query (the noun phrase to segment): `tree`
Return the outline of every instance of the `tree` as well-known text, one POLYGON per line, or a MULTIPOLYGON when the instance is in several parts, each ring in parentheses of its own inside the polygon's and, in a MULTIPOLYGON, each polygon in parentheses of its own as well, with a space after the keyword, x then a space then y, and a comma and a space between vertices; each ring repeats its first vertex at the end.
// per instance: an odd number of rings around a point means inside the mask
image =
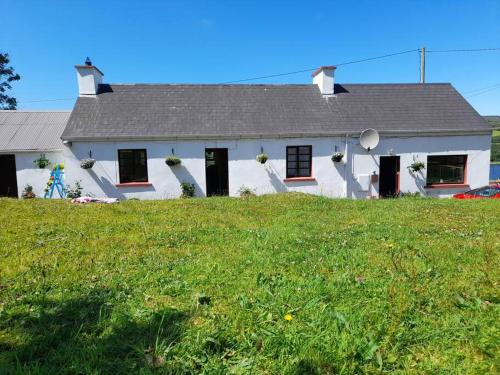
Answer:
POLYGON ((8 53, 0 53, 0 109, 15 110, 17 107, 17 102, 16 98, 9 96, 5 94, 6 91, 12 89, 10 82, 21 80, 19 74, 14 73, 14 68, 8 65, 10 61, 8 53))

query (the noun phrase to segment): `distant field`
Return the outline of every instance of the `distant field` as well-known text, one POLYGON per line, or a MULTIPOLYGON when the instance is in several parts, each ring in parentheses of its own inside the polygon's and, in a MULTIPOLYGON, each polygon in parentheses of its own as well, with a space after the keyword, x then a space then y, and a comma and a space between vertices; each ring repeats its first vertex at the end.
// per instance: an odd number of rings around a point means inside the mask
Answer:
POLYGON ((414 198, 373 201, 333 200, 305 195, 283 194, 245 199, 219 198, 161 201, 127 201, 114 205, 75 206, 66 201, 0 199, 0 373, 61 374, 365 374, 475 374, 498 373, 500 329, 499 317, 500 223, 500 201, 461 201, 414 198))
POLYGON ((491 158, 490 160, 495 163, 500 163, 500 117, 498 116, 486 116, 487 119, 493 127, 492 141, 491 154, 491 158))

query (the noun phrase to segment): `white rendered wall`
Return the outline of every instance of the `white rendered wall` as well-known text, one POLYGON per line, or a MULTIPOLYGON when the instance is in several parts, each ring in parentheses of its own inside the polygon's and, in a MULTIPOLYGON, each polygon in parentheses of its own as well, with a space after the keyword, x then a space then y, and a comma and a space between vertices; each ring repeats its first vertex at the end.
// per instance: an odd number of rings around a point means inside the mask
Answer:
POLYGON ((259 194, 293 191, 337 197, 369 198, 378 196, 378 183, 370 184, 369 191, 361 191, 356 176, 379 171, 379 156, 392 154, 400 156, 400 191, 405 192, 420 192, 425 195, 444 197, 466 189, 425 189, 426 170, 412 175, 407 168, 413 161, 414 157, 427 164, 427 155, 468 154, 467 181, 471 188, 488 184, 490 145, 490 136, 402 137, 382 138, 378 147, 369 153, 359 146, 359 138, 349 138, 346 158, 340 163, 333 163, 330 156, 336 151, 345 152, 345 137, 319 138, 301 138, 254 140, 188 141, 148 141, 73 143, 71 147, 65 146, 64 161, 66 165, 66 183, 72 184, 80 179, 85 192, 98 196, 105 196, 121 198, 160 199, 175 198, 180 195, 180 181, 194 183, 197 197, 206 195, 205 167, 205 148, 227 148, 229 163, 229 188, 231 196, 239 196, 238 191, 243 185, 252 188, 259 194), (146 187, 116 187, 119 180, 117 155, 119 149, 146 148, 148 160, 148 177, 153 186, 146 187), (315 181, 285 182, 286 172, 286 145, 312 145, 313 158, 312 171, 315 181), (79 167, 80 160, 89 157, 89 150, 97 161, 92 170, 84 170, 79 167), (182 161, 181 166, 169 167, 164 162, 166 156, 171 155, 171 148, 182 161), (263 166, 254 159, 261 152, 261 146, 270 159, 263 166))
POLYGON ((20 198, 22 193, 27 184, 33 186, 33 190, 38 197, 43 197, 46 184, 49 179, 52 165, 48 166, 47 168, 41 169, 35 165, 34 160, 39 158, 41 153, 44 153, 46 158, 50 160, 51 163, 58 163, 63 162, 63 156, 62 152, 16 152, 15 156, 17 175, 18 194, 20 198))
POLYGON ((238 190, 243 186, 254 188, 257 194, 291 191, 299 191, 314 194, 322 194, 333 197, 345 196, 343 177, 343 165, 339 168, 334 165, 330 158, 337 144, 337 148, 344 147, 341 138, 319 139, 295 139, 252 140, 202 141, 179 141, 171 142, 165 141, 97 142, 91 143, 73 142, 72 146, 65 149, 66 181, 71 184, 80 179, 85 192, 89 192, 96 196, 107 196, 120 198, 161 199, 179 197, 181 192, 179 184, 183 181, 194 183, 197 196, 206 196, 205 163, 205 148, 228 148, 229 188, 231 196, 239 196, 238 190), (148 160, 148 177, 151 187, 116 187, 119 177, 117 156, 118 149, 146 148, 148 160), (297 182, 285 182, 286 172, 286 145, 312 145, 313 153, 313 176, 317 181, 297 182), (89 150, 97 161, 92 170, 84 170, 79 167, 80 160, 89 156, 89 150), (172 147, 182 162, 181 166, 169 167, 165 164, 165 157, 171 154, 172 147), (261 151, 261 146, 270 158, 264 166, 254 159, 261 151))
POLYGON ((400 192, 419 192, 424 196, 446 197, 469 189, 466 188, 426 188, 427 168, 417 173, 410 173, 407 167, 415 160, 421 161, 427 166, 427 155, 467 155, 467 175, 465 181, 471 189, 486 185, 489 181, 489 167, 491 136, 487 135, 478 135, 476 136, 411 137, 382 137, 378 146, 373 150, 368 152, 359 146, 359 138, 350 138, 348 148, 350 154, 348 158, 348 168, 351 173, 347 180, 349 197, 358 198, 378 197, 378 182, 371 184, 370 192, 361 192, 355 178, 360 174, 371 174, 374 170, 378 174, 380 156, 400 155, 400 192))

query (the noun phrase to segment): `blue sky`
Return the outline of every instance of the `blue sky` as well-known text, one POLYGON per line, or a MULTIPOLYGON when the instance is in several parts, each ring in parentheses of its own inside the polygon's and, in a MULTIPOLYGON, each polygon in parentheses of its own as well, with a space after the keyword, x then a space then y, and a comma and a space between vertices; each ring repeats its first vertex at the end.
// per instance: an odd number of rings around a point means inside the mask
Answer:
MULTIPOLYGON (((105 74, 105 82, 112 83, 216 83, 311 68, 417 48, 424 46, 430 50, 500 47, 500 0, 328 1, 142 1, 0 0, 2 12, 0 50, 10 54, 12 63, 23 80, 15 84, 13 93, 18 99, 20 109, 58 109, 71 108, 77 95, 76 76, 73 65, 82 63, 87 55, 105 74), (65 101, 33 101, 70 98, 65 101)), ((427 54, 427 82, 450 82, 462 93, 473 96, 467 100, 482 114, 500 114, 500 51, 477 53, 427 54), (489 92, 473 91, 494 86, 489 92)), ((419 54, 415 52, 386 59, 340 67, 335 74, 338 83, 419 82, 419 54)), ((253 81, 257 83, 307 83, 311 81, 310 72, 253 81)))

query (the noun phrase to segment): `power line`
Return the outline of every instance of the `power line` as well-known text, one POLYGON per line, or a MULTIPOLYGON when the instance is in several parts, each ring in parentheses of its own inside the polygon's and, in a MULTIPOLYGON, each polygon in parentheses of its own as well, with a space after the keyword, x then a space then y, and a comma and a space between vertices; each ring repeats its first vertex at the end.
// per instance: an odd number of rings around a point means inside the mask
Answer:
MULTIPOLYGON (((311 72, 317 69, 317 67, 313 68, 310 68, 287 72, 274 74, 270 75, 247 78, 237 80, 222 82, 222 84, 227 84, 251 81, 255 80, 271 78, 297 74, 307 72, 311 72)), ((360 63, 381 59, 415 52, 420 52, 420 49, 411 49, 407 50, 378 56, 355 60, 334 64, 336 66, 343 66, 360 63)), ((437 50, 426 50, 427 53, 443 53, 466 52, 500 51, 500 47, 498 48, 490 48, 468 49, 459 49, 437 50)), ((33 103, 46 102, 75 100, 76 96, 72 98, 62 98, 42 100, 22 101, 18 102, 18 104, 33 103)), ((484 90, 482 88, 474 91, 472 92, 484 90)), ((491 88, 496 90, 496 85, 491 88)), ((484 92, 492 91, 490 89, 484 92)), ((473 96, 478 95, 481 93, 472 95, 473 96)))
POLYGON ((465 98, 469 99, 470 98, 480 95, 496 90, 500 88, 500 85, 499 85, 495 87, 492 87, 483 91, 470 95, 466 96, 465 98))
POLYGON ((467 94, 475 93, 476 92, 481 91, 492 88, 497 88, 495 87, 500 86, 500 82, 499 84, 495 84, 495 85, 488 86, 481 88, 469 91, 463 93, 464 95, 467 94))
MULTIPOLYGON (((263 79, 276 77, 289 75, 307 72, 313 71, 317 69, 317 67, 311 68, 288 72, 275 74, 271 75, 263 76, 248 78, 224 82, 221 84, 226 84, 242 82, 263 79)), ((356 60, 335 64, 333 66, 342 66, 364 62, 385 58, 399 55, 406 54, 412 52, 418 51, 418 49, 413 49, 389 54, 373 57, 356 60)))
POLYGON ((494 51, 500 51, 500 47, 498 48, 489 48, 469 49, 459 49, 439 50, 428 50, 425 52, 432 53, 443 53, 462 52, 475 52, 494 51))

